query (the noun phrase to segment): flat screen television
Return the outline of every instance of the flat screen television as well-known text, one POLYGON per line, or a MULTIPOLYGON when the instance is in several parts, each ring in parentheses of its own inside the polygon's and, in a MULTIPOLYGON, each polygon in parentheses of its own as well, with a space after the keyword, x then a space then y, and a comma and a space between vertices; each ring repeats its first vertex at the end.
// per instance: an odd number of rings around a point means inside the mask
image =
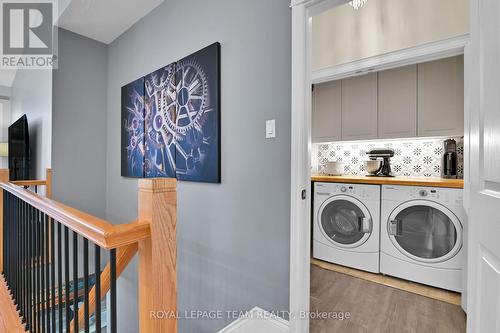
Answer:
POLYGON ((28 180, 30 175, 30 159, 29 136, 28 123, 26 115, 23 116, 13 123, 8 129, 8 159, 10 179, 11 181, 18 180, 28 180))

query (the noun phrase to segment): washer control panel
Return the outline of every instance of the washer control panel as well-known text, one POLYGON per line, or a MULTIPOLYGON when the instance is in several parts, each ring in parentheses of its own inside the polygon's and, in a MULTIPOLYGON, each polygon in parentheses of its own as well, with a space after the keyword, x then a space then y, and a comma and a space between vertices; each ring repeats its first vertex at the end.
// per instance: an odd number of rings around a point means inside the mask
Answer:
POLYGON ((378 199, 380 196, 380 187, 377 185, 353 184, 327 183, 315 183, 314 185, 315 195, 320 196, 347 195, 359 198, 372 199, 378 199))

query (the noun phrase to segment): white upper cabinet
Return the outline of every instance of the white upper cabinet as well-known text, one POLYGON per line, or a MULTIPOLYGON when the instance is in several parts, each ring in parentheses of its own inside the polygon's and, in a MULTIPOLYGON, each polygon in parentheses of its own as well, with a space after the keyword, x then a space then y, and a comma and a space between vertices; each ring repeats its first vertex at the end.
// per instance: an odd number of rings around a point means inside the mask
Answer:
POLYGON ((378 138, 398 138, 415 137, 417 134, 417 66, 413 65, 384 71, 378 73, 378 138))
POLYGON ((463 56, 459 56, 425 63, 418 65, 418 136, 422 137, 431 136, 459 136, 463 135, 464 123, 464 71, 463 56))
POLYGON ((312 120, 312 141, 316 143, 321 142, 341 141, 341 81, 333 81, 331 82, 317 84, 314 86, 313 95, 312 120))
POLYGON ((312 142, 322 142, 358 140, 381 138, 401 138, 443 136, 462 136, 464 125, 464 72, 463 55, 440 60, 397 68, 315 85, 313 94, 312 129, 312 142))
POLYGON ((370 139, 377 138, 378 133, 377 128, 377 72, 364 75, 341 80, 342 82, 342 140, 370 139))

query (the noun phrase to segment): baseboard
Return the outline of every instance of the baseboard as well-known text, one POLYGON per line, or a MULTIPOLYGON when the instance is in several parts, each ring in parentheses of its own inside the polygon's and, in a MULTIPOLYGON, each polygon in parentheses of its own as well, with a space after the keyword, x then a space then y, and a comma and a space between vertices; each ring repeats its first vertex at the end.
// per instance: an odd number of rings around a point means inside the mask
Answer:
POLYGON ((219 333, 232 333, 236 332, 241 333, 253 333, 257 332, 262 333, 275 333, 290 332, 289 322, 258 307, 255 307, 245 314, 247 315, 242 316, 218 332, 219 333))

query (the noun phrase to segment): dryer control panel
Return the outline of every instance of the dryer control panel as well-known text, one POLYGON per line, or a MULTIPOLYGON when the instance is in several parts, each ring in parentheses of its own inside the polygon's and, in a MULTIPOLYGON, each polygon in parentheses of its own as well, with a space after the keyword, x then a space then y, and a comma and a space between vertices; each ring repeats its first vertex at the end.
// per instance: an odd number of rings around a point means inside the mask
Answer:
POLYGON ((463 190, 461 189, 440 188, 426 187, 398 186, 394 186, 384 185, 382 188, 382 199, 385 200, 401 201, 403 197, 409 200, 428 200, 447 205, 461 206, 463 203, 463 190))

